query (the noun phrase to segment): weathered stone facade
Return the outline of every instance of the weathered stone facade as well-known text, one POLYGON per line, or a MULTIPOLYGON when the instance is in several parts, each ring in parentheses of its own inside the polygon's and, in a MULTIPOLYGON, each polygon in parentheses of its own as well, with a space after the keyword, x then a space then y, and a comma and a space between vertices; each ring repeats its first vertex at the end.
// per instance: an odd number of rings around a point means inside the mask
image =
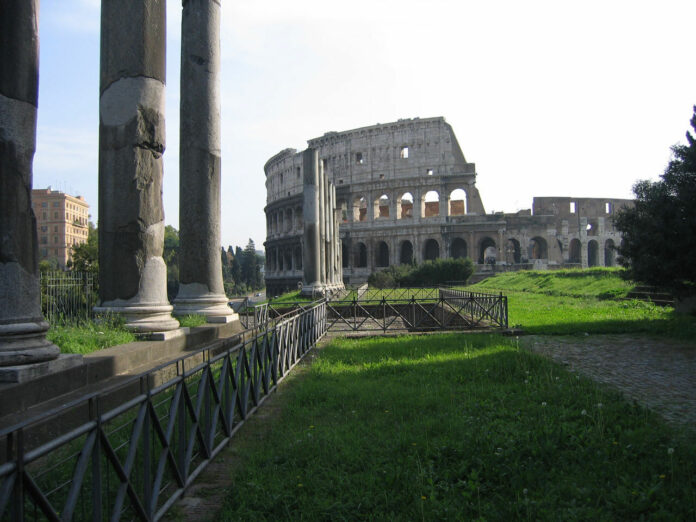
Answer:
MULTIPOLYGON (((534 198, 532 209, 509 214, 504 213, 486 214, 476 183, 475 164, 467 162, 450 125, 442 117, 401 120, 338 133, 332 132, 308 141, 309 147, 318 149, 319 159, 328 177, 336 186, 337 207, 341 210, 340 230, 344 282, 349 283, 363 282, 374 271, 396 264, 440 258, 470 257, 484 270, 563 266, 611 266, 615 264, 615 247, 620 241, 620 234, 614 229, 611 217, 621 206, 633 204, 631 200, 568 197, 534 198)), ((295 287, 302 278, 302 181, 303 173, 302 154, 286 148, 265 164, 267 196, 266 286, 270 296, 295 287)))

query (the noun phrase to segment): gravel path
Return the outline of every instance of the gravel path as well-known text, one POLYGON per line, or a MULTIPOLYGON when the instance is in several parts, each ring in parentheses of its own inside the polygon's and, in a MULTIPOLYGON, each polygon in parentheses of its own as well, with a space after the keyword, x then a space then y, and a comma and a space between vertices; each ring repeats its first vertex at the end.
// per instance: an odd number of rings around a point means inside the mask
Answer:
POLYGON ((598 382, 609 384, 619 390, 627 397, 657 412, 670 422, 696 428, 696 346, 675 342, 623 335, 594 335, 583 337, 529 336, 519 338, 522 347, 546 356, 557 362, 568 366, 598 382))

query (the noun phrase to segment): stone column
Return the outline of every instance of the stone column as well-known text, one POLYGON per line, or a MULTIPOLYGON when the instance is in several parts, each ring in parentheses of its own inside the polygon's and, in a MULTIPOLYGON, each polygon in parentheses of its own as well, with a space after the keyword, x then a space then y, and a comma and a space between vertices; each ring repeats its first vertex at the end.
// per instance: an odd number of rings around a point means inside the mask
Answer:
POLYGON ((229 322, 237 317, 230 308, 224 290, 219 252, 220 248, 221 183, 220 164, 220 5, 218 0, 185 0, 183 4, 182 21, 180 119, 180 203, 179 207, 180 237, 179 271, 180 287, 174 303, 176 316, 196 314, 207 316, 209 322, 229 322))
POLYGON ((36 222, 31 203, 33 157, 35 152, 38 97, 38 0, 8 0, 3 2, 0 11, 0 366, 11 366, 52 360, 59 356, 59 348, 46 340, 45 335, 49 326, 42 316, 40 298, 36 222))
POLYGON ((163 154, 165 147, 165 2, 161 0, 112 0, 102 2, 101 11, 99 203, 99 230, 100 304, 95 310, 101 313, 109 312, 122 315, 126 321, 126 328, 136 332, 163 332, 178 328, 179 324, 171 315, 172 307, 168 302, 166 284, 166 266, 162 258, 164 229, 164 216, 162 200, 163 154))
POLYGON ((319 164, 319 185, 318 189, 319 193, 319 253, 320 259, 318 280, 322 285, 326 285, 326 270, 327 266, 326 259, 326 190, 326 174, 323 168, 323 163, 320 159, 319 164))
POLYGON ((330 261, 328 271, 328 282, 332 285, 336 285, 336 279, 335 275, 336 267, 336 213, 335 186, 330 181, 328 184, 328 195, 329 202, 327 215, 328 219, 329 233, 329 247, 330 255, 329 257, 330 261))
POLYGON ((302 293, 310 296, 319 284, 320 253, 319 244, 319 165, 317 149, 310 149, 303 151, 303 237, 304 241, 302 250, 303 260, 303 286, 302 293))

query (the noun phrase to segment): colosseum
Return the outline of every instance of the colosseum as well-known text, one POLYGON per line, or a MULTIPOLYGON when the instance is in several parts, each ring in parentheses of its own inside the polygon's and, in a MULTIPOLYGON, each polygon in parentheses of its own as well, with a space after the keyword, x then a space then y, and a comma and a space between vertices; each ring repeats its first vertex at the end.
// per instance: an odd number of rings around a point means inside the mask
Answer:
MULTIPOLYGON (((477 187, 475 164, 467 162, 451 127, 443 117, 406 119, 340 132, 330 132, 308 141, 308 147, 317 149, 323 171, 335 185, 337 206, 340 212, 340 231, 344 283, 363 283, 372 272, 392 265, 443 258, 469 257, 476 263, 478 272, 538 268, 610 266, 615 265, 615 246, 620 240, 620 233, 613 227, 612 216, 622 206, 633 204, 632 200, 606 198, 534 197, 531 209, 510 213, 487 214, 477 187)), ((265 209, 267 227, 265 276, 268 294, 272 296, 296 287, 302 279, 303 195, 302 153, 294 149, 285 149, 268 160, 265 166, 267 201, 265 209)))

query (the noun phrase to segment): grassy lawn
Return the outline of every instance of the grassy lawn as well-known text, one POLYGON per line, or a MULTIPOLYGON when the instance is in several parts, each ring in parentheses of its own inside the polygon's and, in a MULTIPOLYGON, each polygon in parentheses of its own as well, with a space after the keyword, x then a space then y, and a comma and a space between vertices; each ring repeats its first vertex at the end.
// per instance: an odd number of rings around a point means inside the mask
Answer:
POLYGON ((583 270, 578 269, 566 270, 523 271, 498 274, 493 277, 487 278, 474 286, 481 291, 494 290, 521 291, 558 296, 591 297, 602 299, 623 298, 635 287, 634 283, 621 279, 622 268, 593 268, 583 270))
POLYGON ((445 334, 432 336, 333 341, 302 377, 293 379, 278 398, 283 404, 279 418, 261 436, 245 437, 243 430, 233 443, 241 459, 225 504, 215 520, 345 520, 366 519, 415 520, 581 519, 585 520, 692 519, 696 516, 696 447, 692 434, 672 430, 655 415, 542 358, 517 349, 513 342, 494 335, 445 334))
POLYGON ((675 313, 672 307, 661 307, 639 300, 618 300, 606 298, 624 296, 633 286, 620 278, 618 269, 600 268, 585 270, 543 271, 530 271, 500 274, 485 280, 468 288, 478 291, 501 291, 508 296, 509 324, 521 326, 527 333, 540 334, 561 334, 568 335, 626 333, 661 336, 690 341, 696 338, 696 317, 675 313))
POLYGON ((137 340, 134 334, 128 331, 117 321, 107 320, 101 323, 88 322, 80 324, 66 325, 53 324, 48 331, 47 339, 59 347, 62 353, 87 354, 108 347, 129 343, 137 340))

